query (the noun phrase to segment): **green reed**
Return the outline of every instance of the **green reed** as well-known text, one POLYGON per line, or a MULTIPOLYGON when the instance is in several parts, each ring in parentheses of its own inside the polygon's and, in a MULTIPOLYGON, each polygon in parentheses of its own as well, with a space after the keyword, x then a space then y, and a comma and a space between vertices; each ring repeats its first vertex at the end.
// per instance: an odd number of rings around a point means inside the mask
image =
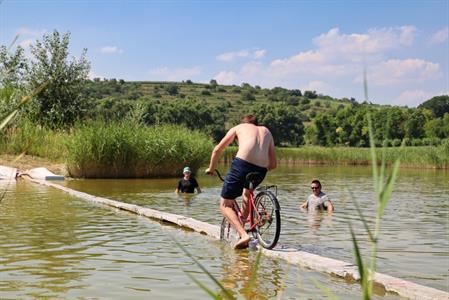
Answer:
MULTIPOLYGON (((372 165, 370 148, 338 147, 305 146, 298 148, 276 148, 277 159, 282 163, 320 164, 355 165, 372 165)), ((449 168, 449 140, 445 140, 440 146, 398 147, 383 148, 384 156, 384 161, 386 165, 393 165, 396 160, 400 159, 403 166, 422 168, 449 168)))
POLYGON ((400 162, 400 157, 395 160, 390 174, 386 174, 386 149, 382 148, 380 167, 378 165, 378 158, 374 144, 374 140, 371 119, 368 117, 370 140, 370 151, 373 176, 373 181, 377 207, 374 223, 374 229, 370 227, 359 206, 354 197, 352 197, 357 211, 362 222, 365 230, 369 238, 368 241, 371 246, 371 252, 367 258, 363 258, 358 241, 350 222, 349 226, 354 249, 354 254, 358 268, 363 299, 368 300, 372 298, 373 292, 373 277, 376 271, 376 259, 380 234, 381 221, 385 212, 385 208, 391 197, 391 195, 398 173, 400 162))
POLYGON ((166 125, 149 127, 141 125, 135 122, 115 122, 107 124, 98 121, 85 125, 78 125, 73 131, 67 142, 68 153, 67 162, 67 168, 70 174, 75 177, 98 178, 166 177, 179 175, 185 165, 189 165, 194 172, 207 161, 213 147, 212 140, 200 132, 191 131, 183 127, 166 125))
POLYGON ((67 151, 65 143, 69 136, 67 132, 60 130, 53 130, 42 127, 35 124, 31 121, 27 119, 21 119, 16 125, 8 129, 0 139, 0 149, 1 153, 17 155, 24 152, 27 154, 47 158, 56 161, 62 161, 66 157, 67 151))

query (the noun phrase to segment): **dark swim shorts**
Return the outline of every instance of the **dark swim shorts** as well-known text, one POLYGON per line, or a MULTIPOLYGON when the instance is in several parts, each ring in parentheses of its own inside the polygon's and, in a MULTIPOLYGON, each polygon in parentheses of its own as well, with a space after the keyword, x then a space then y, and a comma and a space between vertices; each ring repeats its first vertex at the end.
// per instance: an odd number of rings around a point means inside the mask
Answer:
POLYGON ((260 177, 254 182, 254 190, 263 180, 267 172, 267 169, 253 164, 246 161, 242 159, 235 157, 232 162, 231 167, 227 174, 222 188, 221 197, 225 199, 235 199, 243 194, 243 188, 249 188, 249 184, 246 180, 246 175, 252 172, 256 172, 260 173, 260 177))

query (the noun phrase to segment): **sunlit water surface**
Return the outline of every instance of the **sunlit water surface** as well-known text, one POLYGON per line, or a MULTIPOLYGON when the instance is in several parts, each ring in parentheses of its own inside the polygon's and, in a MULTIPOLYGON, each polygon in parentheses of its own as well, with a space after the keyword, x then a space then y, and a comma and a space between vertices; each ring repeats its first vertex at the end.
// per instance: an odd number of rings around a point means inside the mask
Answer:
MULTIPOLYGON (((192 275, 214 290, 219 290, 190 258, 172 241, 171 235, 237 296, 245 298, 272 299, 282 295, 282 299, 325 299, 324 294, 315 286, 314 280, 329 288, 342 299, 360 299, 360 290, 358 286, 330 276, 288 265, 283 260, 275 260, 262 256, 255 283, 250 289, 251 267, 256 258, 256 251, 234 251, 227 245, 203 235, 185 231, 124 212, 114 210, 75 198, 57 190, 24 182, 0 186, 6 193, 0 204, 0 298, 78 298, 139 299, 150 297, 162 297, 166 299, 209 299, 208 295, 195 284, 186 274, 192 275)), ((348 230, 348 221, 352 222, 362 242, 366 240, 352 202, 352 197, 358 201, 367 217, 374 215, 371 174, 369 168, 316 167, 293 166, 281 167, 267 177, 266 184, 278 184, 278 195, 282 208, 282 232, 280 243, 322 255, 352 262, 352 247, 348 230), (336 210, 331 217, 325 214, 311 215, 301 212, 298 207, 310 192, 309 184, 312 178, 319 178, 333 200, 336 210)), ((448 291, 448 211, 449 176, 447 172, 402 170, 383 221, 378 262, 378 271, 448 291)), ((67 180, 63 184, 75 189, 93 194, 187 216, 215 224, 221 221, 218 205, 221 184, 217 178, 198 176, 203 193, 191 196, 173 194, 178 179, 134 180, 67 180)), ((390 296, 382 298, 396 299, 390 296)))

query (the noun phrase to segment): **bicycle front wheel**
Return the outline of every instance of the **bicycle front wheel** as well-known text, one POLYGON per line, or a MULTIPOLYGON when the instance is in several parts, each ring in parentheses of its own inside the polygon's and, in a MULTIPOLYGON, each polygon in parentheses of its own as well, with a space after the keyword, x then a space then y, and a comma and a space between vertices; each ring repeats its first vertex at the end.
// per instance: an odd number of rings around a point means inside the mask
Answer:
POLYGON ((280 211, 280 207, 277 199, 275 195, 270 191, 262 191, 257 194, 255 201, 255 207, 252 213, 253 222, 256 225, 254 235, 262 246, 267 249, 271 249, 275 247, 278 241, 280 234, 281 226, 280 211))

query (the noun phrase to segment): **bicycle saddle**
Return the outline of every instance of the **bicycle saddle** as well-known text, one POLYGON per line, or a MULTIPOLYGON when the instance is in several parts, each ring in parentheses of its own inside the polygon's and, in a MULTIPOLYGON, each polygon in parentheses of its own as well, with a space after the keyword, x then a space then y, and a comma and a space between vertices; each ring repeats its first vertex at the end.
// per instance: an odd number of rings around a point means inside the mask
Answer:
POLYGON ((248 182, 252 182, 256 181, 261 178, 261 173, 257 172, 251 172, 246 175, 246 179, 248 182))

